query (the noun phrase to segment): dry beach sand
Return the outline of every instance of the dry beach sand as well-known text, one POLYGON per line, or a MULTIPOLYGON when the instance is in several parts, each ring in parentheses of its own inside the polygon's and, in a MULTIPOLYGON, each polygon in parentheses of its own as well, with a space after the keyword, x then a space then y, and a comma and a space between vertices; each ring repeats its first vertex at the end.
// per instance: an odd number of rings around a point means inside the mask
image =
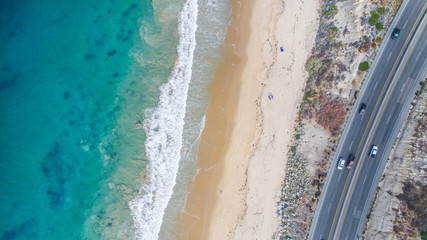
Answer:
POLYGON ((292 138, 294 122, 302 96, 305 79, 305 63, 313 46, 318 23, 317 19, 318 15, 319 2, 315 0, 256 0, 252 1, 234 1, 233 6, 233 19, 226 36, 226 53, 225 60, 220 67, 213 83, 211 97, 206 118, 206 124, 200 143, 198 164, 199 172, 190 188, 185 208, 179 224, 179 239, 270 239, 277 229, 279 222, 276 211, 286 166, 288 146, 292 138))

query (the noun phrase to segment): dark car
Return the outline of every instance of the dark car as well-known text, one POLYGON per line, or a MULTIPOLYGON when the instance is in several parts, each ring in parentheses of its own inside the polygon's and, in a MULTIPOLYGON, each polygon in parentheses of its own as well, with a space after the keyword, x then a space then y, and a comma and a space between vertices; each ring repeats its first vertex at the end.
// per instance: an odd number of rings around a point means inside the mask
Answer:
POLYGON ((347 169, 351 169, 351 167, 352 167, 354 163, 355 157, 353 154, 350 154, 349 157, 347 164, 347 169))
POLYGON ((364 114, 367 106, 366 104, 362 103, 360 109, 359 110, 359 114, 364 114))
POLYGON ((395 28, 392 33, 391 36, 392 40, 393 39, 399 38, 398 37, 400 33, 400 29, 396 28, 395 28))

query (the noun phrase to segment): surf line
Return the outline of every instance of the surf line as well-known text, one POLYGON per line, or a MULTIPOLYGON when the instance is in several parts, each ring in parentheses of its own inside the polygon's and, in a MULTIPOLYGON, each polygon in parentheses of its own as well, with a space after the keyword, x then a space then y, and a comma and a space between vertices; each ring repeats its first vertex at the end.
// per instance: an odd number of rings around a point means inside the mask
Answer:
POLYGON ((137 196, 128 203, 130 207, 135 229, 135 236, 137 239, 152 240, 157 239, 163 220, 164 213, 173 192, 179 167, 180 155, 182 144, 184 121, 188 90, 191 79, 194 52, 196 44, 196 37, 198 7, 197 0, 187 0, 182 9, 179 20, 178 30, 180 38, 177 48, 178 52, 178 58, 172 71, 167 83, 160 87, 160 94, 158 106, 155 108, 145 110, 146 118, 143 125, 147 136, 145 144, 147 157, 149 161, 147 168, 147 173, 148 181, 142 185, 137 196))

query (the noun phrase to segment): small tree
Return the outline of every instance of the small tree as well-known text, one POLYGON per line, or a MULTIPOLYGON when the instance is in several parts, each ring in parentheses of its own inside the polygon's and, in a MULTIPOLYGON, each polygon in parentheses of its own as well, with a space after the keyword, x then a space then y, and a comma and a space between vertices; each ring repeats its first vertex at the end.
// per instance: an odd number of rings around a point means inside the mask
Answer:
POLYGON ((382 16, 385 12, 385 9, 382 7, 381 7, 377 9, 378 13, 380 13, 382 16))
POLYGON ((366 61, 361 63, 360 62, 358 69, 361 71, 368 71, 369 67, 369 63, 366 61))
POLYGON ((369 23, 372 27, 373 26, 378 23, 378 19, 371 17, 369 19, 369 23))
POLYGON ((384 29, 383 23, 380 22, 375 25, 378 30, 380 31, 384 29))
POLYGON ((373 26, 378 23, 378 21, 380 17, 380 15, 374 11, 372 11, 370 12, 371 16, 369 19, 369 24, 373 26))
POLYGON ((380 15, 374 11, 371 11, 371 13, 370 11, 371 17, 376 18, 374 19, 379 19, 380 17, 380 15))

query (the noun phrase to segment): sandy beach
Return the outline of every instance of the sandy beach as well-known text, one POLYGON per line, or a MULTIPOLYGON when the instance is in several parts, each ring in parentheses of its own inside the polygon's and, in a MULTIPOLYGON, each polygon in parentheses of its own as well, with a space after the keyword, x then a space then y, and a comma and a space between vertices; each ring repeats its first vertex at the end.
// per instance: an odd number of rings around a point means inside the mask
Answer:
POLYGON ((233 20, 226 35, 225 59, 219 68, 211 89, 211 97, 206 118, 206 126, 202 134, 199 150, 198 165, 199 172, 190 188, 185 207, 177 227, 179 239, 267 239, 273 236, 279 224, 279 219, 276 212, 286 167, 288 147, 292 139, 294 123, 302 97, 305 79, 305 63, 313 46, 316 33, 319 3, 314 0, 304 0, 296 1, 258 0, 256 1, 234 1, 233 6, 233 20))

